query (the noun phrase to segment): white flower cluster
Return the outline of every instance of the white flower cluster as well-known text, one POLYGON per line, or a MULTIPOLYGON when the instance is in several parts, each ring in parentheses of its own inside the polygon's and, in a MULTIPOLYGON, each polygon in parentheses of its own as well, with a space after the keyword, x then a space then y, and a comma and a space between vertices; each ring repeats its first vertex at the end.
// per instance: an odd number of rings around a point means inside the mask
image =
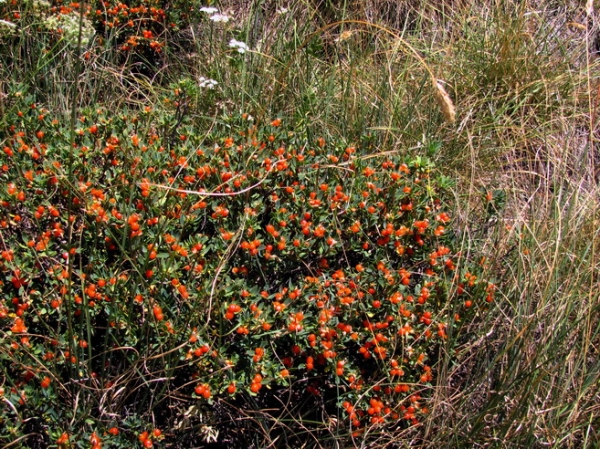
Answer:
POLYGON ((214 14, 218 12, 218 9, 214 7, 202 7, 201 9, 200 7, 200 12, 203 12, 210 15, 214 14))
POLYGON ((5 20, 0 20, 0 25, 4 26, 2 27, 16 28, 16 24, 13 23, 5 20))
POLYGON ((242 54, 249 50, 249 48, 246 43, 239 41, 235 39, 231 39, 229 43, 229 47, 232 48, 237 49, 238 52, 242 54))
POLYGON ((217 86, 218 82, 212 79, 208 79, 204 77, 200 77, 199 80, 199 86, 202 88, 213 89, 217 86))
MULTIPOLYGON (((204 13, 208 15, 211 21, 216 22, 227 23, 230 19, 230 17, 224 14, 221 14, 217 8, 205 6, 200 8, 199 11, 204 13)), ((231 39, 229 43, 229 47, 234 49, 238 52, 242 54, 250 50, 246 43, 239 41, 235 39, 231 39)))
POLYGON ((203 12, 209 15, 210 20, 214 21, 212 22, 216 22, 227 23, 230 19, 230 17, 224 14, 219 13, 217 8, 211 7, 202 7, 199 12, 203 12))
MULTIPOLYGON (((9 21, 3 20, 0 19, 0 39, 4 36, 13 36, 17 34, 16 28, 17 26, 16 24, 9 21)), ((2 0, 0 0, 1 3, 2 0)))
POLYGON ((51 5, 49 1, 45 0, 34 0, 32 4, 34 12, 35 11, 45 11, 51 8, 52 5, 51 5))
MULTIPOLYGON (((44 21, 45 27, 49 30, 61 33, 63 38, 70 46, 76 46, 78 42, 79 30, 79 19, 78 14, 60 14, 47 17, 44 21)), ((86 47, 94 36, 95 32, 93 25, 87 18, 83 18, 82 25, 82 35, 81 46, 86 47)))
POLYGON ((219 22, 226 23, 230 20, 229 16, 222 14, 215 14, 210 17, 210 19, 214 22, 219 22))

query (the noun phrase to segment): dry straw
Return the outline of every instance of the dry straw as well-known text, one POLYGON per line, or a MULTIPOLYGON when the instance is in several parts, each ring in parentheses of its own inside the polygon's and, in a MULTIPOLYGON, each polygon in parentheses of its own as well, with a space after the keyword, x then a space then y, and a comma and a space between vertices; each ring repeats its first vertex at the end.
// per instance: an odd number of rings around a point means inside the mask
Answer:
POLYGON ((585 8, 587 16, 592 16, 594 11, 594 1, 592 0, 587 0, 586 4, 586 8, 585 8))

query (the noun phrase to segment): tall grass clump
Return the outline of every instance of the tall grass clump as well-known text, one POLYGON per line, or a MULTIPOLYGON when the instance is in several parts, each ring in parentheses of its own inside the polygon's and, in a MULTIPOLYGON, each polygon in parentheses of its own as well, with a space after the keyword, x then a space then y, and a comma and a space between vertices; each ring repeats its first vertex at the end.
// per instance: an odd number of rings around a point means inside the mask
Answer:
POLYGON ((597 75, 593 44, 597 29, 592 19, 574 5, 558 7, 542 1, 534 11, 521 4, 500 11, 489 7, 483 21, 471 20, 453 54, 460 76, 457 81, 474 93, 466 98, 459 95, 457 108, 467 111, 452 144, 445 146, 449 163, 464 167, 457 170, 464 183, 465 224, 472 221, 465 239, 488 246, 489 269, 502 279, 504 304, 472 330, 477 337, 464 346, 464 362, 451 368, 439 400, 449 433, 442 431, 440 438, 453 437, 452 444, 572 447, 590 447, 596 438, 597 420, 593 411, 598 399, 598 370, 596 349, 598 341, 597 246, 598 193, 597 150, 593 144, 596 126, 597 75))
POLYGON ((495 3, 363 1, 222 2, 200 5, 185 0, 133 2, 0 1, 0 401, 0 442, 8 447, 318 447, 591 447, 598 438, 598 283, 597 24, 593 7, 544 1, 495 3))

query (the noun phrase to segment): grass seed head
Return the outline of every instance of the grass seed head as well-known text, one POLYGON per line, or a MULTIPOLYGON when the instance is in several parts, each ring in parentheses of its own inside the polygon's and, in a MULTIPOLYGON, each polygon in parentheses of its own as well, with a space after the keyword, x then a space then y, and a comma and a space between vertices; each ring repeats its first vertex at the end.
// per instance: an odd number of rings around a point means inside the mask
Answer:
POLYGON ((434 81, 435 92, 435 96, 446 120, 450 123, 454 123, 456 119, 456 113, 454 105, 449 95, 444 88, 440 81, 434 81))

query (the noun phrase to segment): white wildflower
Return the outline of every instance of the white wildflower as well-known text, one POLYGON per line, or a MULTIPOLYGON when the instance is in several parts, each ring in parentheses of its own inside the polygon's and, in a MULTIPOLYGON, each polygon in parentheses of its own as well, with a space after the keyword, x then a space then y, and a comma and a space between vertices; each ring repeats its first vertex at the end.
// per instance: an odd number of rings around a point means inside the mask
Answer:
POLYGON ((204 77, 200 77, 199 80, 199 85, 201 88, 214 89, 218 84, 218 82, 212 79, 208 79, 204 77))
MULTIPOLYGON (((47 29, 61 34, 64 40, 73 46, 76 46, 78 42, 79 32, 79 19, 78 14, 62 14, 58 16, 57 15, 45 17, 44 24, 47 29)), ((81 37, 81 46, 85 47, 89 44, 95 33, 94 27, 89 19, 83 18, 82 22, 81 37)))
POLYGON ((218 12, 218 9, 214 7, 202 7, 201 9, 200 7, 200 12, 203 12, 207 14, 211 15, 218 12))
POLYGON ((239 41, 235 39, 231 39, 229 43, 229 47, 232 48, 237 49, 238 52, 242 54, 249 50, 249 48, 246 43, 239 41))
POLYGON ((230 20, 229 16, 222 14, 216 13, 218 14, 214 14, 209 18, 214 22, 219 22, 226 23, 230 20))
POLYGON ((289 10, 288 8, 283 7, 279 9, 276 12, 276 14, 282 15, 286 14, 289 10))
POLYGON ((0 18, 0 25, 6 26, 10 28, 16 28, 16 24, 13 23, 5 20, 1 20, 0 18))
POLYGON ((4 37, 13 36, 17 35, 18 31, 16 29, 17 25, 16 24, 9 21, 4 20, 0 20, 0 40, 4 37))

